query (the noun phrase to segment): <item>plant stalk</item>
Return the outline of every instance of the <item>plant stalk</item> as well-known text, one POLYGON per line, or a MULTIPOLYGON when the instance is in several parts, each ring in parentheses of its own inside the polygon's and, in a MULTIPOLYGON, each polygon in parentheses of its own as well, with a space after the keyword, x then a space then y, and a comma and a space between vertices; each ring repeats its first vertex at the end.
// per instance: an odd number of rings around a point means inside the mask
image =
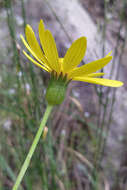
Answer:
POLYGON ((50 114, 53 107, 50 105, 48 105, 45 112, 43 117, 39 128, 37 132, 33 142, 28 153, 26 158, 19 173, 19 174, 13 187, 12 190, 17 190, 22 180, 29 165, 32 157, 36 148, 38 143, 41 136, 46 123, 48 119, 50 114))

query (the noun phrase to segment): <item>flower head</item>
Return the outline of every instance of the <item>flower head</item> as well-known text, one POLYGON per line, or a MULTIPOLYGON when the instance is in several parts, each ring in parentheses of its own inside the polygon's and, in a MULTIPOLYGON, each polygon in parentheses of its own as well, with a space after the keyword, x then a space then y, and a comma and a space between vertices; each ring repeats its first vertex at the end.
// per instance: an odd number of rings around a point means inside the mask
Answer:
POLYGON ((101 72, 100 73, 96 73, 96 71, 100 70, 112 60, 111 52, 106 56, 103 58, 89 63, 79 67, 78 66, 82 60, 85 54, 87 46, 87 42, 86 37, 81 37, 74 42, 73 42, 71 46, 67 51, 64 57, 65 58, 59 58, 57 49, 55 41, 50 31, 45 29, 44 24, 42 20, 40 20, 38 31, 39 31, 39 36, 41 47, 40 46, 30 25, 26 25, 26 31, 25 29, 26 41, 22 35, 21 34, 21 38, 24 44, 33 57, 29 56, 23 49, 23 52, 28 59, 38 66, 44 70, 48 72, 57 79, 61 77, 66 84, 71 80, 87 82, 111 87, 119 87, 123 85, 122 81, 111 80, 103 78, 99 78, 97 77, 102 76, 105 74, 101 72))

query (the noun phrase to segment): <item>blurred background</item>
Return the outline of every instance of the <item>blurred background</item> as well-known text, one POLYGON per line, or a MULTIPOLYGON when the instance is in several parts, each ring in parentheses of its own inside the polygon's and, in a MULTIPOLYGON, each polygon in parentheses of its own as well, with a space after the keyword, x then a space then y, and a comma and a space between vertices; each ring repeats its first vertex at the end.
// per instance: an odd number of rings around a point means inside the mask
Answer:
POLYGON ((55 38, 60 57, 64 56, 67 50, 73 41, 82 36, 86 36, 88 46, 86 55, 84 59, 84 64, 103 57, 112 50, 113 61, 103 69, 106 74, 106 78, 118 79, 124 82, 124 86, 117 89, 99 86, 81 82, 71 82, 68 89, 66 98, 63 104, 55 107, 47 125, 49 129, 48 134, 45 140, 41 139, 22 183, 19 189, 24 190, 101 190, 127 190, 127 105, 127 42, 127 0, 120 0, 46 0, 0 0, 0 190, 10 190, 12 187, 35 135, 46 107, 45 96, 45 92, 49 79, 49 75, 28 61, 22 53, 24 47, 20 39, 20 34, 24 34, 25 25, 30 24, 33 28, 38 39, 38 24, 41 18, 44 20, 46 28, 50 29, 55 38))

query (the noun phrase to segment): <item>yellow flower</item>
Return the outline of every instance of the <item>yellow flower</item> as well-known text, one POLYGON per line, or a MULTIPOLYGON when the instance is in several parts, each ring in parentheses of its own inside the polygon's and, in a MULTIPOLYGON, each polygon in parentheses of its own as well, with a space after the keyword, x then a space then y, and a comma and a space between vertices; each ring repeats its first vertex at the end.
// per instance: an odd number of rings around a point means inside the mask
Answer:
POLYGON ((40 20, 39 26, 38 31, 39 29, 39 39, 40 37, 41 48, 30 25, 26 25, 25 36, 26 34, 27 43, 26 41, 22 35, 21 34, 21 38, 24 44, 28 50, 34 58, 30 57, 24 50, 23 52, 27 58, 33 62, 33 63, 46 71, 50 73, 55 71, 58 77, 62 72, 62 76, 66 75, 68 80, 80 81, 97 84, 106 86, 115 87, 119 87, 123 85, 122 81, 111 80, 103 78, 96 78, 105 74, 103 73, 96 73, 96 71, 100 70, 112 60, 111 52, 106 56, 103 58, 89 63, 79 67, 78 66, 82 60, 85 54, 87 46, 87 41, 85 37, 81 37, 74 42, 72 44, 65 55, 64 58, 59 58, 57 49, 55 41, 50 31, 45 29, 44 24, 42 20, 40 20))
POLYGON ((120 81, 107 79, 103 78, 99 78, 99 76, 103 76, 105 73, 99 72, 101 73, 96 73, 96 71, 100 70, 112 60, 111 51, 108 55, 101 59, 94 61, 91 62, 82 66, 78 66, 82 60, 85 54, 87 46, 87 42, 86 37, 81 37, 74 42, 73 42, 71 46, 67 51, 64 57, 65 58, 59 58, 57 49, 55 41, 50 31, 45 29, 44 25, 43 20, 40 20, 39 26, 38 28, 41 47, 40 46, 30 25, 27 25, 25 31, 26 39, 26 41, 22 35, 21 34, 21 38, 24 44, 30 53, 31 53, 32 57, 30 56, 23 50, 23 52, 27 58, 31 61, 36 65, 51 74, 51 78, 46 92, 46 98, 49 104, 55 105, 63 102, 66 93, 66 89, 68 84, 71 80, 76 81, 80 81, 102 85, 112 87, 119 87, 123 85, 123 82, 120 81))

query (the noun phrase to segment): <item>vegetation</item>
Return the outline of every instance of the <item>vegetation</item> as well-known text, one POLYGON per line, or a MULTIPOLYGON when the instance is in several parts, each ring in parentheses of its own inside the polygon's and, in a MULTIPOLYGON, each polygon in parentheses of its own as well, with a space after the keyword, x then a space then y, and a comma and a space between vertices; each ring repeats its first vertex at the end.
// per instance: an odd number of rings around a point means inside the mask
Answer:
MULTIPOLYGON (((56 107, 47 124, 48 130, 47 136, 45 140, 41 139, 30 164, 30 166, 24 178, 20 189, 29 190, 38 189, 49 190, 51 189, 56 190, 60 189, 63 190, 76 190, 89 189, 94 190, 105 189, 110 183, 107 179, 102 163, 104 156, 104 152, 111 125, 112 117, 116 95, 116 89, 112 90, 106 87, 106 96, 104 96, 104 87, 95 87, 95 92, 98 98, 99 106, 99 113, 89 119, 84 115, 83 108, 78 99, 74 97, 72 89, 73 84, 69 86, 66 100, 60 107, 56 107)), ((0 55, 0 111, 0 135, 0 190, 7 190, 11 189, 14 183, 38 128, 41 119, 46 107, 46 104, 44 100, 45 94, 45 90, 48 80, 48 74, 40 71, 30 61, 27 65, 27 61, 21 53, 22 51, 17 39, 17 27, 15 19, 15 13, 13 9, 16 2, 11 0, 4 0, 4 3, 0 4, 6 10, 8 30, 11 43, 11 48, 6 49, 6 56, 2 58, 2 49, 0 55), (5 63, 7 59, 9 63, 5 63)), ((127 7, 127 3, 123 0, 121 3, 122 7, 117 19, 119 19, 119 28, 116 39, 116 47, 114 51, 114 58, 110 75, 110 79, 116 66, 116 79, 119 78, 120 65, 125 47, 127 36, 127 29, 125 23, 126 14, 125 13, 125 7, 127 7), (124 26, 126 30, 123 41, 121 41, 121 31, 124 26), (119 54, 117 67, 114 63, 118 54, 119 54)), ((103 44, 102 51, 103 56, 105 52, 106 31, 109 20, 107 16, 109 12, 113 12, 116 7, 115 2, 111 7, 110 2, 105 0, 104 7, 104 20, 102 40, 103 44)), ((112 174, 113 180, 111 183, 111 189, 114 189, 120 185, 119 172, 114 169, 112 174)), ((22 28, 25 29, 26 21, 26 14, 24 0, 21 0, 21 10, 23 22, 22 28)), ((56 15, 51 8, 52 13, 56 15)), ((107 168, 113 167, 108 165, 107 168)), ((61 21, 57 18, 57 22, 61 21)), ((48 1, 45 2, 49 5, 48 1)))

